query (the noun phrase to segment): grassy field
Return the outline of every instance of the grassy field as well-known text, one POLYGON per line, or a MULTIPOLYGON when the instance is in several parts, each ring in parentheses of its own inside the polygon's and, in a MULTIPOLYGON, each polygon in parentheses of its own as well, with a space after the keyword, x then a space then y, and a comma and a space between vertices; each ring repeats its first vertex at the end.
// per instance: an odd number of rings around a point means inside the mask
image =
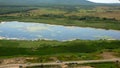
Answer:
POLYGON ((86 64, 95 68, 119 68, 119 66, 120 68, 119 63, 113 62, 107 62, 103 63, 98 63, 88 64, 86 64))
POLYGON ((117 44, 120 44, 120 41, 107 41, 103 40, 93 41, 85 40, 87 41, 83 40, 78 40, 62 42, 56 41, 47 41, 43 40, 39 41, 41 40, 35 41, 23 41, 17 40, 19 41, 15 40, 0 40, 0 58, 11 57, 26 56, 30 56, 37 57, 37 59, 31 60, 27 60, 30 62, 42 62, 53 61, 49 58, 52 57, 56 57, 60 60, 66 61, 73 60, 83 60, 96 59, 100 59, 101 57, 99 56, 97 56, 105 50, 107 50, 112 51, 117 50, 119 51, 115 51, 115 52, 119 54, 120 46, 117 44))
MULTIPOLYGON (((0 15, 0 21, 20 21, 42 23, 54 24, 63 25, 73 26, 88 27, 100 28, 107 29, 113 29, 120 30, 120 12, 119 7, 108 7, 102 6, 98 7, 94 7, 84 8, 86 9, 80 8, 79 6, 77 7, 71 7, 73 8, 67 7, 58 7, 54 8, 48 7, 50 8, 37 7, 33 9, 28 11, 27 9, 31 7, 29 7, 25 9, 25 8, 23 9, 24 11, 19 10, 15 12, 14 12, 10 10, 9 13, 4 13, 0 15)), ((2 9, 1 11, 0 9, 0 11, 4 12, 2 11, 6 11, 2 9)), ((16 10, 14 9, 16 8, 12 9, 12 10, 16 10)), ((19 8, 18 6, 17 10, 19 8)), ((4 8, 4 9, 8 9, 6 8, 4 8)), ((8 12, 9 8, 8 10, 6 10, 8 12)))
POLYGON ((0 6, 0 15, 8 14, 17 13, 26 12, 31 10, 35 10, 37 8, 33 7, 5 7, 1 6, 3 7, 0 6))

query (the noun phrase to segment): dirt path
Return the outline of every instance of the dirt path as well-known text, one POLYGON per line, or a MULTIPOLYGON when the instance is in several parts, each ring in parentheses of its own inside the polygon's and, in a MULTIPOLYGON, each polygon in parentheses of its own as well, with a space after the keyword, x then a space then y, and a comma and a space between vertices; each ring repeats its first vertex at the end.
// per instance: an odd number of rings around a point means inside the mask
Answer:
POLYGON ((80 64, 88 63, 92 63, 105 62, 113 62, 120 61, 120 58, 113 58, 115 59, 111 59, 97 60, 92 60, 78 61, 71 61, 59 63, 53 62, 55 63, 40 63, 26 64, 12 64, 4 65, 0 65, 0 68, 19 68, 20 65, 25 66, 23 67, 32 66, 46 65, 55 65, 68 64, 73 63, 71 64, 75 63, 80 64))
POLYGON ((75 67, 78 68, 94 68, 90 66, 81 66, 79 67, 75 67))

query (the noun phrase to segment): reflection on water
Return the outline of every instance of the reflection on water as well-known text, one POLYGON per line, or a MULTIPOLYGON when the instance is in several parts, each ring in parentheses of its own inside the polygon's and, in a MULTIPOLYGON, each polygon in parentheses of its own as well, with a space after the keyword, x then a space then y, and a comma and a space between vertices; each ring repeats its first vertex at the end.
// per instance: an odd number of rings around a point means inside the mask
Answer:
POLYGON ((50 40, 57 40, 61 41, 68 40, 79 39, 86 40, 90 40, 105 39, 116 39, 120 40, 120 31, 112 30, 97 29, 93 28, 78 27, 72 26, 64 26, 56 25, 44 24, 36 23, 32 23, 26 22, 28 23, 22 22, 13 21, 11 22, 1 22, 0 27, 0 39, 17 39, 24 40, 22 39, 29 40, 45 39, 50 40))

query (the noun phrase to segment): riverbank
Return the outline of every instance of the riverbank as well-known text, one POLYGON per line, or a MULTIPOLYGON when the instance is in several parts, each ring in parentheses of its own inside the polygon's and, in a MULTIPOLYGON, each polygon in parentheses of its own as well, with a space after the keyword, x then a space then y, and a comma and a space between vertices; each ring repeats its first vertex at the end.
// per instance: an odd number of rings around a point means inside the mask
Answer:
POLYGON ((3 21, 14 21, 29 22, 43 23, 48 24, 59 25, 70 26, 74 26, 85 27, 89 27, 98 28, 107 29, 120 30, 120 21, 83 21, 77 20, 67 19, 61 18, 63 19, 55 18, 51 18, 53 19, 47 18, 36 18, 36 19, 28 17, 17 17, 10 16, 6 17, 0 17, 0 20, 3 21))

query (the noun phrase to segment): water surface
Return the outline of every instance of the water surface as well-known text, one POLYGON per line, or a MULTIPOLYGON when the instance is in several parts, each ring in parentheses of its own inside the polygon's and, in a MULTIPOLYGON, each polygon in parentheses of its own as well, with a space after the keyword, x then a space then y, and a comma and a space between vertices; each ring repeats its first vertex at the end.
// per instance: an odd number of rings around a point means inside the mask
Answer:
POLYGON ((24 22, 10 21, 12 22, 1 22, 0 25, 0 39, 12 39, 27 40, 35 40, 40 39, 55 40, 63 41, 66 40, 72 40, 76 39, 87 40, 91 40, 106 39, 110 39, 108 40, 115 39, 120 40, 120 31, 116 30, 111 30, 99 29, 86 27, 82 27, 68 26, 53 25, 47 24, 38 23, 24 22))

